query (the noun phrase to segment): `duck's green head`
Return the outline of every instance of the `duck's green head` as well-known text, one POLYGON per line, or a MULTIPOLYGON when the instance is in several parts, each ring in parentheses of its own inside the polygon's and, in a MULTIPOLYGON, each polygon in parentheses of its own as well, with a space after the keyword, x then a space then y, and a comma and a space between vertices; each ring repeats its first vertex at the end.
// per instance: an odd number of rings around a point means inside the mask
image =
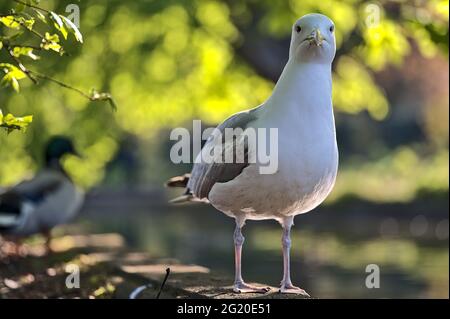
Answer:
POLYGON ((45 156, 46 164, 51 164, 52 162, 59 161, 64 155, 71 154, 79 157, 79 153, 77 152, 71 139, 67 137, 63 136, 53 136, 49 141, 46 148, 45 156))

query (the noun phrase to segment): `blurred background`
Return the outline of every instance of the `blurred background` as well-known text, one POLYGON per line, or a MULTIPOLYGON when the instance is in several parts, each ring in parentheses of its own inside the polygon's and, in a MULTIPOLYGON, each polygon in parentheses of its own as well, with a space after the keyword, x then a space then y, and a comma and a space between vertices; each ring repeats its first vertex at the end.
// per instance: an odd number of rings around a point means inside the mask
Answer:
MULTIPOLYGON (((0 88, 0 108, 15 115, 34 114, 34 120, 26 133, 0 133, 0 187, 8 187, 33 174, 42 164, 42 147, 53 134, 70 135, 83 155, 83 159, 68 158, 64 164, 75 181, 88 192, 86 204, 76 223, 89 232, 120 232, 131 247, 149 252, 154 256, 177 258, 183 262, 200 264, 227 275, 233 274, 233 221, 207 205, 169 207, 165 201, 177 193, 168 193, 162 185, 169 177, 188 172, 190 166, 171 164, 169 132, 175 127, 192 128, 192 119, 200 119, 212 127, 233 113, 262 103, 269 95, 287 60, 291 25, 299 17, 312 11, 325 14, 335 21, 338 52, 333 66, 335 111, 340 157, 340 169, 335 189, 325 203, 312 213, 297 217, 293 237, 293 280, 316 297, 366 298, 377 297, 425 298, 449 296, 448 204, 449 172, 449 126, 448 1, 311 1, 307 0, 275 1, 264 0, 226 1, 142 0, 130 2, 115 0, 41 1, 41 6, 63 14, 70 3, 80 7, 80 28, 85 40, 83 45, 69 44, 65 46, 71 57, 44 58, 35 69, 86 91, 93 87, 112 93, 118 105, 116 114, 100 103, 92 103, 72 92, 43 81, 38 87, 24 80, 19 94, 9 89, 0 88), (367 290, 365 269, 368 264, 378 264, 381 271, 381 288, 367 290)), ((245 229, 244 276, 248 279, 277 286, 282 276, 281 228, 274 222, 248 222, 245 229)), ((0 12, 7 12, 12 3, 1 1, 0 12)))

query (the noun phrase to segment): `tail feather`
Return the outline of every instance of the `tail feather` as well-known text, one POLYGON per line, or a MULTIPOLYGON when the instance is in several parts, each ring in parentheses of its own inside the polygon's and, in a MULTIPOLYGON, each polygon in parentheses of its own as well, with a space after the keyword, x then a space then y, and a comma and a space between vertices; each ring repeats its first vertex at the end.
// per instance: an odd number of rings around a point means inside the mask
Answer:
POLYGON ((13 214, 0 213, 0 229, 5 229, 16 226, 18 222, 17 219, 18 221, 17 215, 13 214))
POLYGON ((20 217, 22 208, 22 201, 19 195, 13 192, 9 192, 1 195, 0 198, 0 229, 2 230, 10 228, 16 226, 20 217))
POLYGON ((173 199, 169 200, 169 203, 172 204, 177 204, 196 203, 200 202, 203 203, 208 203, 210 202, 206 199, 200 199, 196 197, 192 194, 191 193, 187 193, 173 199))
POLYGON ((193 194, 191 192, 187 187, 188 182, 191 175, 189 174, 185 174, 181 176, 177 176, 170 179, 165 183, 166 187, 179 187, 186 188, 186 190, 184 194, 180 196, 170 200, 169 203, 174 204, 184 204, 188 203, 197 202, 209 203, 210 202, 206 199, 200 199, 198 198, 193 194))
POLYGON ((170 200, 169 201, 170 204, 179 204, 191 202, 193 201, 194 197, 192 194, 185 194, 178 197, 174 198, 170 200))
POLYGON ((190 174, 183 174, 185 175, 173 177, 170 179, 165 183, 166 187, 179 187, 186 188, 190 177, 190 174))

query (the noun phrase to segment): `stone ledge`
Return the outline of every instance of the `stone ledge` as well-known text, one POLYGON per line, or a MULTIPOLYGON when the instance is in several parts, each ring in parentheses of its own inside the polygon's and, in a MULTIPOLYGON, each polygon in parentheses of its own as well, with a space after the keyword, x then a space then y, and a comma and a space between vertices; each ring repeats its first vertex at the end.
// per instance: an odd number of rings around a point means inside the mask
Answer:
POLYGON ((128 299, 131 293, 140 286, 146 285, 148 287, 138 295, 137 299, 155 299, 160 289, 161 283, 166 273, 166 269, 170 267, 170 274, 160 296, 161 299, 209 298, 218 299, 246 299, 250 298, 265 299, 304 299, 304 296, 280 294, 277 287, 271 287, 271 291, 265 294, 239 294, 233 293, 230 284, 233 278, 228 278, 215 274, 209 269, 202 266, 182 264, 172 259, 154 259, 146 253, 131 251, 125 247, 123 238, 116 234, 101 234, 99 235, 80 235, 60 237, 53 240, 52 245, 54 252, 50 255, 44 255, 42 245, 34 245, 27 248, 27 255, 23 257, 8 257, 0 252, 0 298, 111 298, 128 299), (65 268, 67 264, 76 264, 80 270, 80 288, 68 289, 65 284, 67 274, 65 268))

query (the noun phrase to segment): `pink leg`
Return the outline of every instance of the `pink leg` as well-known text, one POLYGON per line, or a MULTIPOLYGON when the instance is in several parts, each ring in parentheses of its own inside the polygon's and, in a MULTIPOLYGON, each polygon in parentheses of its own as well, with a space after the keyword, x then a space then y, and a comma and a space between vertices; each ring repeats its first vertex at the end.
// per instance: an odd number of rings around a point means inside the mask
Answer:
POLYGON ((237 293, 266 293, 271 289, 264 287, 257 287, 244 283, 242 276, 241 265, 242 247, 245 239, 241 231, 244 221, 240 221, 236 218, 236 228, 234 234, 235 256, 235 280, 233 288, 233 291, 237 293))
POLYGON ((283 256, 283 278, 281 284, 280 293, 288 293, 304 295, 309 297, 309 295, 302 289, 293 285, 291 280, 290 273, 290 250, 291 246, 290 231, 293 224, 293 217, 287 217, 283 222, 283 234, 282 238, 283 256))

